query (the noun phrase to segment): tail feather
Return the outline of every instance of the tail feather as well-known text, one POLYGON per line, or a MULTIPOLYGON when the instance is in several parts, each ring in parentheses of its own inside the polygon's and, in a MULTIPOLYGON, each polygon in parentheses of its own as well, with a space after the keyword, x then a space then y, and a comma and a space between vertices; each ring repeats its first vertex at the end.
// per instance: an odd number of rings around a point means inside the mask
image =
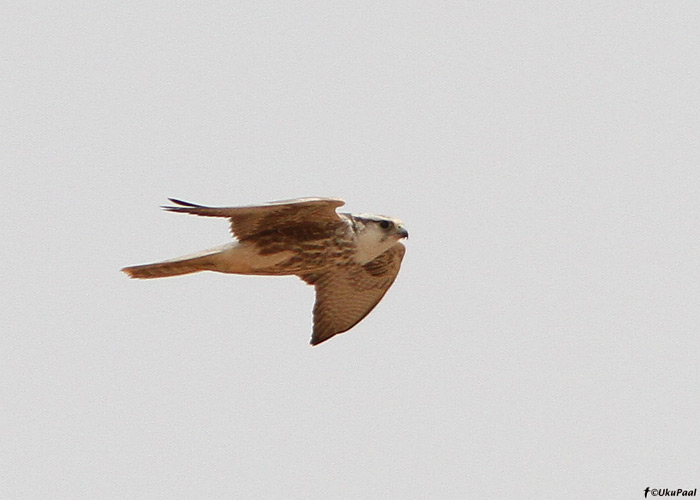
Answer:
POLYGON ((131 278, 142 279, 146 279, 167 277, 188 274, 208 270, 212 270, 216 268, 216 262, 215 257, 222 251, 221 247, 196 254, 156 263, 125 267, 121 270, 131 278))

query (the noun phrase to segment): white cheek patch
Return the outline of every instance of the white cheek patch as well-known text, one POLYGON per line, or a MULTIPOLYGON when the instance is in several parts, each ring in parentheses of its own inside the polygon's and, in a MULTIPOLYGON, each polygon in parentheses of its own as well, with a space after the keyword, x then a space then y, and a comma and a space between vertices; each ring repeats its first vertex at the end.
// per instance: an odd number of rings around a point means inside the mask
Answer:
POLYGON ((387 238, 384 231, 373 225, 367 225, 363 231, 358 234, 356 249, 354 260, 359 263, 363 264, 369 262, 392 246, 394 243, 391 238, 387 238))

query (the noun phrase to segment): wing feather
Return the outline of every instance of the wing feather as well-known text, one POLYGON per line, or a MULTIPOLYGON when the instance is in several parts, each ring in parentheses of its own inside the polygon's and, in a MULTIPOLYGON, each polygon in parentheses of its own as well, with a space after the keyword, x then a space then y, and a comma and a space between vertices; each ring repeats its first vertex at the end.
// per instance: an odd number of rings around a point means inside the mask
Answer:
POLYGON ((241 241, 267 230, 281 228, 310 221, 317 223, 328 222, 341 223, 341 220, 335 209, 345 204, 343 200, 331 198, 303 198, 273 202, 262 205, 234 207, 210 207, 196 204, 172 198, 168 198, 171 202, 180 206, 163 206, 166 211, 185 213, 202 216, 230 218, 231 233, 241 241))
POLYGON ((395 280, 405 253, 404 244, 396 243, 395 245, 373 260, 363 265, 343 265, 324 271, 299 275, 304 281, 315 286, 316 298, 313 312, 314 318, 314 327, 311 344, 316 345, 340 333, 347 331, 367 316, 383 297, 395 280))

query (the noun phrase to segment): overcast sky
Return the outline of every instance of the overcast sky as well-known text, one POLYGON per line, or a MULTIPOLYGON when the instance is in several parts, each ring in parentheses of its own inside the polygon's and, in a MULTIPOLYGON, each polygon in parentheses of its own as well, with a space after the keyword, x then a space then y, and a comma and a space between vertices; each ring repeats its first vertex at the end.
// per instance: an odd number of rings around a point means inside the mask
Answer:
POLYGON ((644 498, 643 488, 700 488, 700 3, 682 0, 671 2, 333 2, 8 2, 0 39, 0 124, 2 304, 0 308, 0 496, 4 499, 279 499, 644 498), (241 205, 305 196, 341 197, 348 211, 387 214, 404 220, 411 236, 400 275, 380 305, 354 329, 317 347, 309 346, 313 289, 294 277, 251 277, 205 273, 153 281, 129 280, 119 268, 183 255, 230 241, 226 221, 162 212, 158 207, 170 196, 209 205, 241 205))

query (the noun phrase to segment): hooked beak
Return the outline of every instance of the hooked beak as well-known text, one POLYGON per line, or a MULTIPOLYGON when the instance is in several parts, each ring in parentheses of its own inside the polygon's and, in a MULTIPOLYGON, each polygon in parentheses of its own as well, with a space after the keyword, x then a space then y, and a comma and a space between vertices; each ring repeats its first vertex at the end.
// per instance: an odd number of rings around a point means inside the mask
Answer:
POLYGON ((405 228, 401 227, 398 231, 397 234, 398 234, 400 238, 407 238, 409 237, 409 233, 408 232, 405 228))

